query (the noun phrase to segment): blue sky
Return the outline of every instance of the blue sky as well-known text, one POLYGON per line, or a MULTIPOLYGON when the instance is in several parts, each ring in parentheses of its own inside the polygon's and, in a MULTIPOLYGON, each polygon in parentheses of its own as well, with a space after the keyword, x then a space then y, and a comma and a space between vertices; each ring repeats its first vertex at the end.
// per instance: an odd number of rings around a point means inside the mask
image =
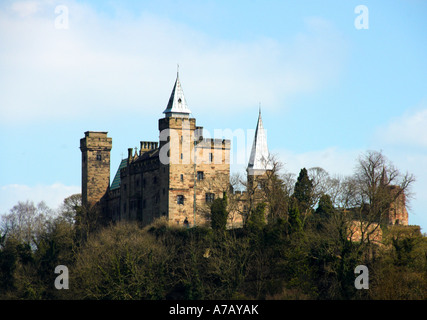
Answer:
MULTIPOLYGON (((320 166, 332 174, 352 174, 358 156, 368 150, 381 150, 401 171, 413 173, 417 179, 413 187, 415 198, 411 201, 409 223, 420 225, 427 231, 427 1, 180 1, 74 1, 30 0, 25 1, 2 1, 0 5, 0 164, 0 213, 5 213, 19 200, 45 201, 54 208, 67 196, 80 191, 81 175, 79 141, 87 130, 108 131, 113 140, 111 160, 111 180, 127 147, 139 146, 139 140, 158 141, 158 120, 166 106, 175 80, 177 65, 180 64, 180 78, 188 104, 199 124, 212 134, 216 129, 244 130, 247 144, 251 145, 260 103, 270 151, 278 156, 287 171, 297 174, 302 167, 320 166), (368 7, 369 29, 356 29, 357 5, 368 7), (64 11, 54 12, 61 5, 68 9, 68 29, 58 28, 55 22, 64 11)), ((246 163, 232 163, 232 172, 243 171, 246 163)), ((250 154, 235 145, 235 154, 250 154)))

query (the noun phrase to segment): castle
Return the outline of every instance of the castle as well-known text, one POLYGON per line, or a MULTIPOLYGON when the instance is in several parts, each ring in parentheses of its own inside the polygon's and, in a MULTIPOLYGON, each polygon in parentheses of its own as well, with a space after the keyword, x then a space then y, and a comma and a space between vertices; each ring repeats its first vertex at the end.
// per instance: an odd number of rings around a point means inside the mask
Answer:
MULTIPOLYGON (((209 222, 209 204, 230 190, 230 140, 203 138, 203 127, 196 125, 196 119, 190 117, 191 112, 187 104, 178 74, 163 117, 158 121, 159 141, 141 141, 139 151, 128 148, 128 158, 122 160, 110 186, 110 152, 112 148, 112 138, 108 137, 106 132, 87 131, 80 141, 80 147, 82 154, 82 204, 87 207, 98 203, 104 217, 111 221, 131 220, 146 225, 161 217, 166 217, 170 224, 194 226, 209 222)), ((269 157, 266 138, 260 113, 248 166, 248 181, 261 176, 272 167, 268 162, 269 157)), ((234 223, 241 223, 241 215, 234 215, 234 223)))
MULTIPOLYGON (((106 132, 87 131, 80 141, 80 147, 82 154, 82 204, 87 207, 97 204, 108 221, 136 221, 142 225, 148 225, 158 218, 164 217, 173 225, 197 226, 209 222, 210 216, 209 206, 215 198, 222 197, 225 192, 233 194, 238 207, 230 210, 229 225, 237 226, 242 224, 244 213, 248 213, 261 199, 259 190, 267 183, 267 176, 274 170, 269 154, 266 135, 263 125, 260 111, 247 169, 247 189, 244 193, 232 192, 230 185, 230 140, 203 138, 203 127, 196 125, 196 119, 190 117, 191 112, 187 104, 178 74, 166 108, 163 112, 164 117, 158 120, 159 141, 141 141, 139 152, 129 147, 127 158, 122 160, 110 186, 110 152, 112 148, 112 138, 108 137, 106 132)), ((405 195, 397 186, 387 186, 390 194, 398 195, 391 205, 387 219, 389 225, 397 224, 408 225, 408 214, 406 210, 405 195)))

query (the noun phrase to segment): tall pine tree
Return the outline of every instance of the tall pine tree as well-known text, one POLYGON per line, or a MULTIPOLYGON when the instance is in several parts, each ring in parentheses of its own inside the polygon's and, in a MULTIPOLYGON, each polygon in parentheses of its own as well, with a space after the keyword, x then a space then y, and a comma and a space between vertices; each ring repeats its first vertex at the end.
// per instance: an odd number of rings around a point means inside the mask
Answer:
POLYGON ((289 228, 289 233, 292 234, 297 234, 301 233, 303 229, 303 225, 301 220, 300 217, 300 212, 298 206, 298 201, 294 198, 296 197, 291 197, 288 214, 289 214, 289 220, 288 218, 289 228))
POLYGON ((295 182, 294 192, 293 196, 297 201, 298 208, 300 213, 306 213, 311 206, 313 189, 313 182, 309 177, 306 168, 302 168, 300 172, 296 184, 295 182))

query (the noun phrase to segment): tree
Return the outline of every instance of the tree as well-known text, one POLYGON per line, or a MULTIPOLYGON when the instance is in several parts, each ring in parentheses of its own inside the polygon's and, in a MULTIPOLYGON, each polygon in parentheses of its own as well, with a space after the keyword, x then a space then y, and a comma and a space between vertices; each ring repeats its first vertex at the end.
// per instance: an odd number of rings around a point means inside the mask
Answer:
POLYGON ((72 225, 76 222, 76 218, 79 213, 81 212, 82 208, 82 199, 81 194, 74 194, 66 198, 65 198, 59 209, 59 214, 62 219, 68 223, 72 225))
POLYGON ((44 232, 48 221, 53 218, 53 212, 43 201, 34 206, 34 202, 28 200, 24 202, 19 201, 10 211, 10 213, 1 217, 1 226, 2 232, 6 238, 13 237, 18 241, 30 244, 32 246, 36 245, 38 237, 44 232))
POLYGON ((289 208, 289 213, 288 211, 289 217, 288 221, 289 223, 289 233, 292 234, 300 234, 303 230, 303 224, 300 218, 300 213, 299 209, 298 200, 294 197, 292 197, 291 200, 289 208))
POLYGON ((330 196, 326 194, 325 194, 320 197, 317 209, 316 209, 315 213, 322 216, 323 217, 327 218, 330 217, 330 216, 334 210, 334 209, 330 196))
POLYGON ((295 184, 293 196, 297 201, 296 205, 297 205, 300 213, 306 217, 313 204, 313 181, 309 178, 308 173, 306 167, 300 170, 299 175, 295 184))
POLYGON ((362 235, 362 240, 369 240, 369 235, 377 231, 381 223, 387 222, 390 213, 391 205, 397 201, 402 196, 410 197, 410 188, 415 180, 414 176, 408 173, 402 174, 381 152, 375 151, 369 151, 360 156, 353 178, 353 184, 354 192, 353 197, 354 211, 358 220, 365 221, 365 223, 360 231, 362 235))
POLYGON ((215 199, 211 205, 211 225, 214 230, 221 231, 225 231, 226 229, 227 221, 228 217, 227 204, 227 196, 225 192, 224 191, 223 198, 219 198, 215 199))
POLYGON ((265 203, 265 210, 268 223, 276 221, 278 219, 284 219, 287 213, 290 194, 294 184, 293 175, 281 172, 283 165, 281 162, 276 160, 274 156, 270 155, 268 161, 271 165, 270 169, 258 175, 247 175, 247 180, 245 181, 239 176, 238 184, 235 177, 232 181, 233 185, 244 186, 246 192, 240 196, 234 195, 232 208, 240 209, 240 214, 242 215, 244 225, 246 224, 252 212, 256 211, 256 206, 260 203, 265 203), (242 202, 247 204, 242 206, 242 202), (243 206, 244 210, 241 210, 243 206))
POLYGON ((256 208, 252 211, 250 215, 248 220, 247 227, 252 231, 257 231, 262 230, 262 229, 265 225, 265 211, 266 205, 264 202, 260 202, 262 203, 257 204, 256 208))
POLYGON ((266 180, 263 187, 263 191, 265 195, 266 206, 268 214, 268 221, 273 222, 277 220, 285 217, 288 209, 289 200, 290 194, 288 184, 289 175, 280 175, 280 172, 283 166, 283 164, 275 159, 272 155, 271 157, 272 169, 266 172, 266 180))

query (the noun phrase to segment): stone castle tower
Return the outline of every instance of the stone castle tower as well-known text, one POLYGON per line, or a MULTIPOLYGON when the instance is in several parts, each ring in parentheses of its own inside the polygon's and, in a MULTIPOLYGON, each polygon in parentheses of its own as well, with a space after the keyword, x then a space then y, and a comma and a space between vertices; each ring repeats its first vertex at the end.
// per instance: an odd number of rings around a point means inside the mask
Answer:
POLYGON ((85 137, 80 140, 80 147, 82 154, 82 204, 85 206, 94 204, 100 201, 101 199, 106 193, 109 187, 110 179, 110 152, 112 148, 112 139, 107 137, 107 132, 101 132, 87 131, 85 133, 85 137))
POLYGON ((197 225, 205 223, 208 219, 209 204, 217 197, 222 197, 224 191, 229 190, 230 159, 230 141, 223 139, 204 139, 203 134, 203 127, 197 126, 195 118, 190 117, 191 112, 187 104, 178 74, 163 117, 158 121, 159 135, 159 142, 141 141, 139 152, 129 147, 127 160, 123 158, 110 186, 110 153, 112 141, 105 132, 88 131, 81 140, 82 162, 82 186, 83 204, 88 205, 99 203, 107 220, 115 221, 126 220, 137 221, 143 225, 149 224, 159 217, 166 217, 171 224, 179 224, 197 225))

